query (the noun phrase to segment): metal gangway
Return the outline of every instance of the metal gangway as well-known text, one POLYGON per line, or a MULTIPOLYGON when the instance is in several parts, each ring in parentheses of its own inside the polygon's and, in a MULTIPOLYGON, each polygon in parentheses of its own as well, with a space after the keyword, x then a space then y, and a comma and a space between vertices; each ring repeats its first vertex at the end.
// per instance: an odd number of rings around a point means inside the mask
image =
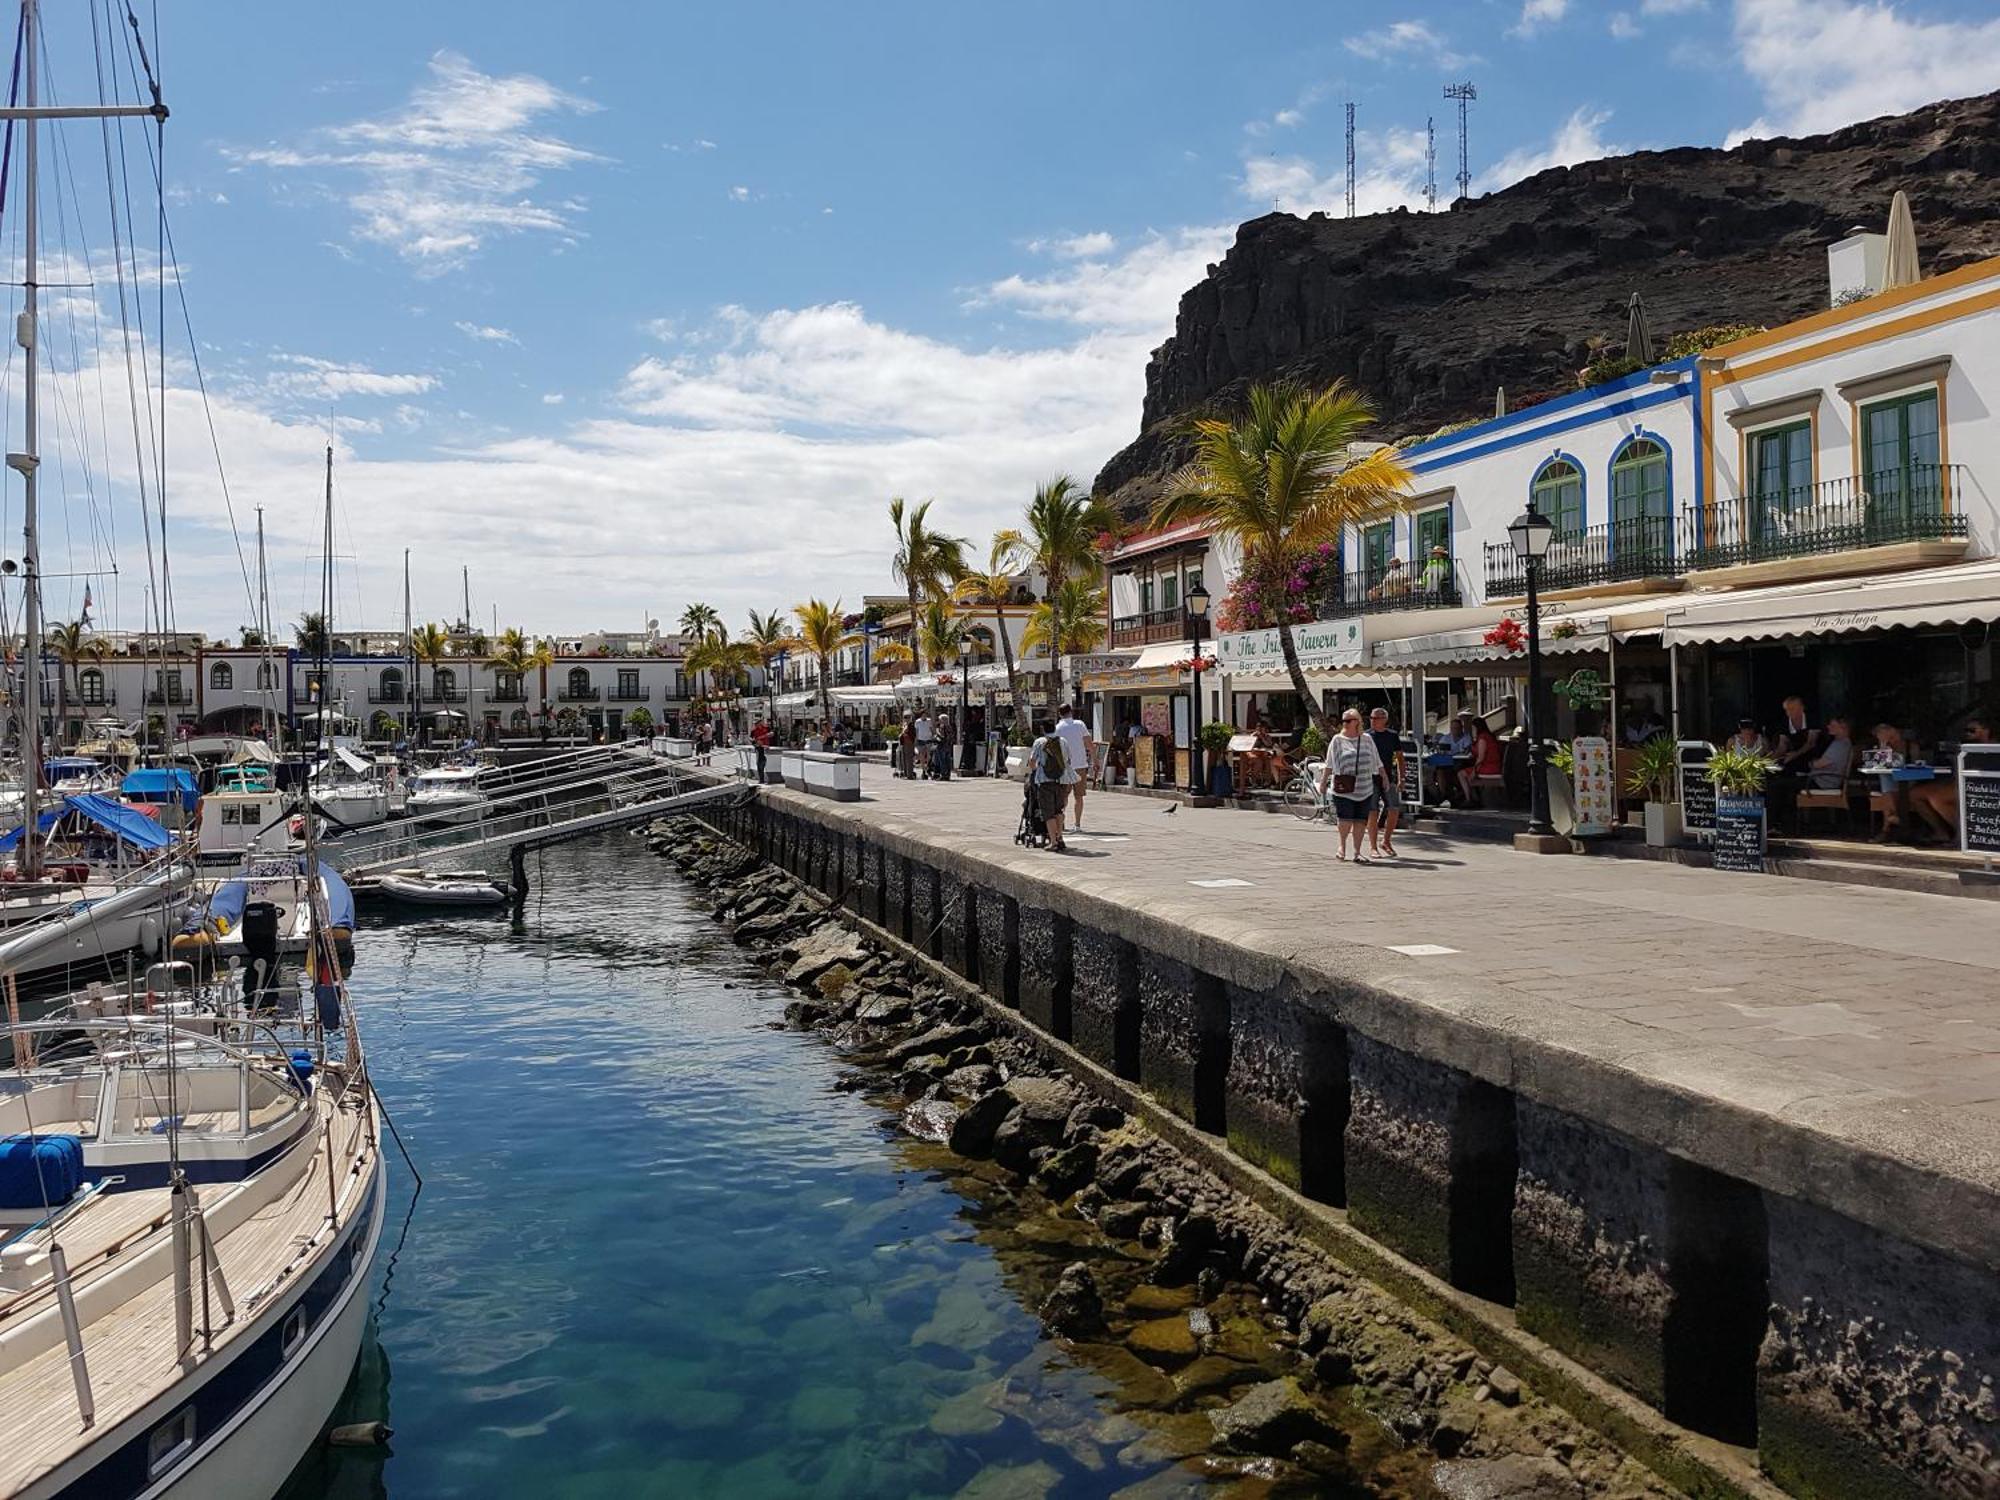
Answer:
POLYGON ((700 761, 665 761, 647 755, 625 763, 611 768, 594 767, 581 778, 495 798, 479 804, 475 816, 461 822, 435 823, 420 819, 377 825, 349 838, 322 845, 322 851, 349 880, 422 865, 441 856, 476 857, 506 849, 512 857, 518 880, 524 850, 756 795, 754 784, 735 778, 722 779, 700 761))

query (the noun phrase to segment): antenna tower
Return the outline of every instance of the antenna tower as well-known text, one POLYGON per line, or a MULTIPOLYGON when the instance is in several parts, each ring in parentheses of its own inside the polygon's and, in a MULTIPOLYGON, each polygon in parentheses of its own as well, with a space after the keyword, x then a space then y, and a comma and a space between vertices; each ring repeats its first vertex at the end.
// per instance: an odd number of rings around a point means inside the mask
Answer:
POLYGON ((1346 126, 1345 133, 1346 157, 1346 217, 1354 218, 1356 211, 1355 103, 1349 100, 1345 107, 1346 126))
POLYGON ((1436 200, 1436 170, 1435 131, 1434 116, 1427 119, 1426 177, 1425 192, 1427 212, 1435 212, 1436 200))
POLYGON ((1443 97, 1456 100, 1458 105, 1459 147, 1458 198, 1462 200, 1469 197, 1470 176, 1469 172, 1468 123, 1469 103, 1478 97, 1476 87, 1471 81, 1444 86, 1443 97))

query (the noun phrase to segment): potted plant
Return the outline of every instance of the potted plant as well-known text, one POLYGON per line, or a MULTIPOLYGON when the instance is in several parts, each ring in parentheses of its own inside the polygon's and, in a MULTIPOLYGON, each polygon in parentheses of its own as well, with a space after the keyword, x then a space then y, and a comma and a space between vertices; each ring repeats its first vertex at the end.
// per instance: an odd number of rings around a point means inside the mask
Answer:
POLYGON ((1768 777, 1776 768, 1776 764, 1761 754, 1731 742, 1714 751, 1706 765, 1707 775, 1720 794, 1736 796, 1761 798, 1768 777))
POLYGON ((1681 809, 1674 799, 1679 770, 1678 753, 1672 740, 1663 735, 1658 735, 1638 746, 1624 782, 1625 791, 1644 798, 1645 841, 1649 847, 1664 848, 1679 844, 1683 833, 1681 809))
POLYGON ((1226 757, 1230 741, 1238 731, 1229 723, 1212 722, 1203 725, 1200 734, 1200 741, 1207 760, 1209 794, 1216 798, 1227 798, 1233 795, 1233 774, 1226 757))
POLYGON ((1322 759, 1326 752, 1328 741, 1327 733, 1317 725, 1308 725, 1302 732, 1300 738, 1300 751, 1303 759, 1322 759))
POLYGON ((1031 741, 1028 734, 1028 726, 1019 716, 1010 724, 1008 732, 1008 747, 1005 763, 1006 774, 1014 780, 1025 780, 1029 770, 1031 741))
POLYGON ((1716 827, 1715 862, 1716 868, 1755 872, 1763 869, 1767 825, 1763 794, 1765 783, 1777 764, 1763 755, 1731 743, 1715 751, 1705 768, 1716 790, 1716 827), (1747 842, 1742 836, 1746 829, 1755 842, 1747 842))

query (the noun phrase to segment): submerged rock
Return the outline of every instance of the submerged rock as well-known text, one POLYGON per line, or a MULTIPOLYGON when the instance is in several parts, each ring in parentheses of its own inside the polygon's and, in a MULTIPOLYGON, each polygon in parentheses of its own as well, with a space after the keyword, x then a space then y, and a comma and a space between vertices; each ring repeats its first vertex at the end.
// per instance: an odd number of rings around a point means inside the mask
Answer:
POLYGON ((1087 1265, 1081 1262, 1074 1262, 1065 1267, 1054 1288, 1043 1302, 1039 1311, 1041 1322, 1050 1331, 1066 1337, 1088 1336, 1101 1331, 1104 1326, 1102 1297, 1095 1279, 1087 1265))
POLYGON ((1549 1458, 1510 1454, 1494 1458, 1441 1462, 1433 1466, 1432 1483, 1447 1500, 1569 1500, 1581 1493, 1581 1486, 1569 1472, 1549 1458))
POLYGON ((1029 1464, 984 1469, 958 1491, 955 1500, 1043 1500, 1054 1491, 1061 1479, 1059 1471, 1046 1462, 1039 1460, 1029 1464))
POLYGON ((920 1140, 943 1143, 948 1140, 961 1113, 957 1106, 945 1100, 933 1099, 919 1099, 906 1106, 900 1118, 900 1128, 906 1133, 920 1140))
POLYGON ((1219 1449, 1231 1453, 1284 1455, 1298 1443, 1311 1441, 1331 1445, 1344 1444, 1344 1438, 1294 1379, 1283 1378, 1255 1386, 1230 1405, 1208 1413, 1219 1449))
POLYGON ((1200 1352, 1198 1343, 1188 1326, 1185 1317, 1170 1317, 1150 1320, 1137 1324, 1127 1337, 1127 1345, 1139 1356, 1154 1364, 1172 1368, 1193 1360, 1200 1352))

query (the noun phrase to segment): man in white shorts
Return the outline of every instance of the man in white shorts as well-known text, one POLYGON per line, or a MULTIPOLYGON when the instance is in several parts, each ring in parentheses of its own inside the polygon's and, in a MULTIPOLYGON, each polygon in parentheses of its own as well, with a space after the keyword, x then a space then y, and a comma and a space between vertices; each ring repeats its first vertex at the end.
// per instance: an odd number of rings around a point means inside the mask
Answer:
POLYGON ((1072 825, 1075 829, 1082 829, 1083 807, 1091 756, 1092 742, 1087 728, 1074 715, 1071 705, 1063 704, 1054 732, 1062 741, 1066 757, 1063 782, 1071 787, 1074 806, 1072 825))

